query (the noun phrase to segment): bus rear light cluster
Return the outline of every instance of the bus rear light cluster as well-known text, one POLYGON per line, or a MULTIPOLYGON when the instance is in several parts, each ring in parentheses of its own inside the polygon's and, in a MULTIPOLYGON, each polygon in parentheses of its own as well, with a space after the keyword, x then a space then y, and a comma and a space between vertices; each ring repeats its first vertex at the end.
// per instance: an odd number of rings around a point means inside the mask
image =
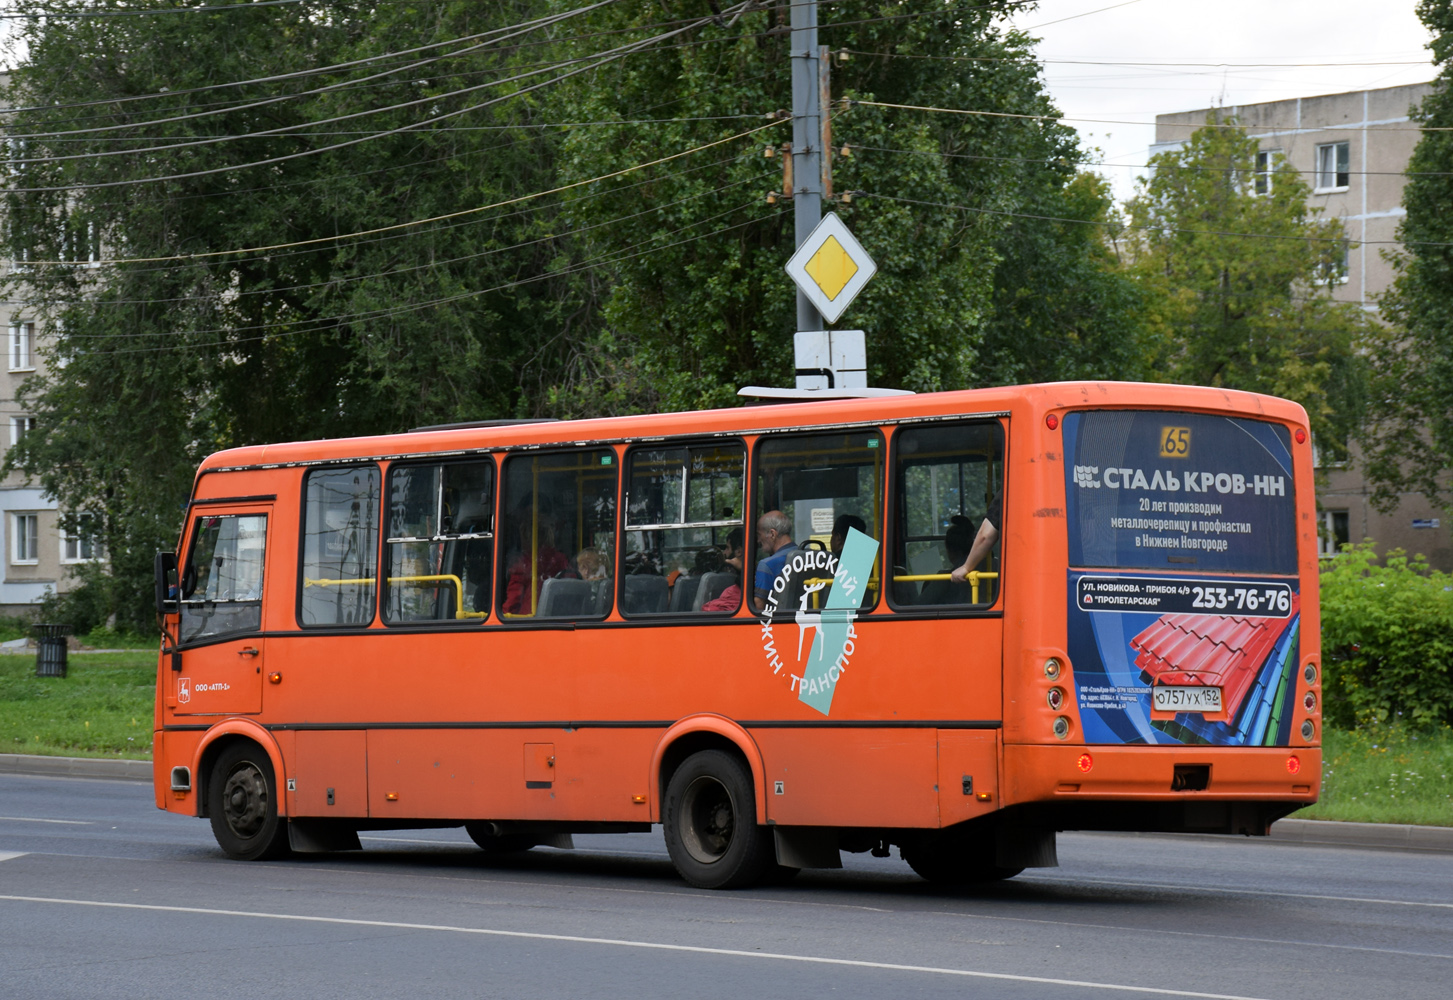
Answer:
POLYGON ((1059 711, 1064 702, 1064 692, 1062 688, 1058 687, 1053 687, 1047 693, 1047 702, 1050 709, 1054 711, 1059 711))
POLYGON ((1315 664, 1308 662, 1304 668, 1304 678, 1307 684, 1315 684, 1317 680, 1318 674, 1315 664))
POLYGON ((1093 757, 1088 753, 1082 753, 1077 760, 1077 766, 1080 771, 1086 773, 1090 771, 1093 766, 1093 757))
POLYGON ((1063 740, 1068 738, 1071 728, 1070 720, 1065 716, 1058 716, 1053 723, 1053 731, 1055 736, 1059 739, 1063 740))
POLYGON ((1046 416, 1045 421, 1047 428, 1052 431, 1056 430, 1059 424, 1059 418, 1054 414, 1050 414, 1046 416))
POLYGON ((1315 710, 1317 702, 1316 694, 1311 691, 1307 691, 1304 696, 1303 700, 1303 704, 1306 711, 1311 712, 1315 710))
POLYGON ((1302 444, 1306 442, 1307 436, 1306 432, 1303 428, 1297 427, 1294 433, 1295 440, 1298 444, 1302 444))
POLYGON ((1289 774, 1296 775, 1300 770, 1301 764, 1298 756, 1292 755, 1286 760, 1286 766, 1289 774))
POLYGON ((1304 740, 1310 741, 1314 738, 1316 731, 1314 723, 1309 719, 1303 722, 1300 729, 1301 735, 1304 740))
POLYGON ((1050 658, 1045 661, 1043 669, 1046 677, 1052 681, 1058 679, 1062 669, 1059 661, 1055 658, 1050 658))

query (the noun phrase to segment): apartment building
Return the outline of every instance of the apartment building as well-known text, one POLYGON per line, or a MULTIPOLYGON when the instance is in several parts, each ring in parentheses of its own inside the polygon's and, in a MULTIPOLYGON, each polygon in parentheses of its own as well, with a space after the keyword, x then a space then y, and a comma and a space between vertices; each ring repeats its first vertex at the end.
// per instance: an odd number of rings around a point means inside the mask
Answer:
MULTIPOLYGON (((1151 155, 1180 147, 1213 111, 1236 117, 1259 146, 1253 184, 1258 192, 1269 191, 1276 157, 1281 157, 1302 173, 1311 188, 1310 202, 1326 216, 1340 219, 1352 244, 1346 259, 1345 277, 1331 289, 1335 299, 1356 303, 1376 315, 1378 299, 1395 277, 1384 252, 1396 250, 1397 228, 1405 212, 1402 206, 1405 171, 1420 135, 1409 111, 1434 88, 1427 83, 1213 109, 1205 108, 1157 116, 1156 139, 1151 155)), ((1318 502, 1322 525, 1324 555, 1334 555, 1337 546, 1351 540, 1374 539, 1380 552, 1395 548, 1424 554, 1435 568, 1453 572, 1453 520, 1421 494, 1405 494, 1394 511, 1383 515, 1368 503, 1370 489, 1361 473, 1355 446, 1349 464, 1323 467, 1318 502)))

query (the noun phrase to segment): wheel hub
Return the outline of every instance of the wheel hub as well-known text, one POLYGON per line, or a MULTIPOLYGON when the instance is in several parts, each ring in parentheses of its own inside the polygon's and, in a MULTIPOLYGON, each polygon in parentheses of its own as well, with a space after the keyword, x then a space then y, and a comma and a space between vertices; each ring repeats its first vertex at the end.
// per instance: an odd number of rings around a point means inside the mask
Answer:
POLYGON ((701 863, 709 864, 720 860, 730 847, 735 827, 735 808, 728 789, 716 779, 708 776, 700 776, 687 787, 682 801, 680 834, 683 845, 692 858, 701 863))
POLYGON ((267 785, 261 772, 253 764, 243 762, 227 776, 222 795, 224 816, 230 829, 240 838, 250 838, 258 834, 266 820, 268 800, 267 785))

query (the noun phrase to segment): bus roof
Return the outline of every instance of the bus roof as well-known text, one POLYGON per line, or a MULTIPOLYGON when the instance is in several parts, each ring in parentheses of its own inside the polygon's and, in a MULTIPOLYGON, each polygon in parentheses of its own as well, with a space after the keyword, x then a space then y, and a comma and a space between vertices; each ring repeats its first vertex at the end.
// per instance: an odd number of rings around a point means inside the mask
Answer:
POLYGON ((434 453, 643 440, 699 434, 742 434, 811 427, 880 423, 933 417, 1013 412, 1031 417, 1050 410, 1072 408, 1168 408, 1210 412, 1228 412, 1306 425, 1306 413, 1299 404, 1272 396, 1221 388, 1148 383, 1082 381, 1050 383, 862 399, 830 400, 624 416, 423 430, 394 434, 351 438, 310 440, 235 448, 214 453, 204 460, 198 472, 434 453))

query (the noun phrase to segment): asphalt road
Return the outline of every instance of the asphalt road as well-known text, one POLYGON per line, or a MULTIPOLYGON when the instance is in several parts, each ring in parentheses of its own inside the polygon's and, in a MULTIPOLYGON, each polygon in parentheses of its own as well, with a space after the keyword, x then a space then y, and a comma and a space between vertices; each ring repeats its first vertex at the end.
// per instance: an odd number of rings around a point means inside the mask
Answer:
POLYGON ((1453 978, 1453 854, 1310 847, 1240 839, 1062 834, 1059 869, 1037 870, 993 887, 947 893, 921 881, 899 860, 846 855, 842 871, 806 872, 789 886, 723 893, 691 889, 674 876, 659 834, 577 837, 575 852, 541 849, 507 860, 486 858, 460 830, 388 832, 364 837, 364 851, 249 865, 224 859, 206 823, 157 812, 148 786, 135 783, 0 775, 0 997, 305 997, 631 997, 919 997, 1096 998, 1172 996, 1283 998, 1447 998, 1453 978))

